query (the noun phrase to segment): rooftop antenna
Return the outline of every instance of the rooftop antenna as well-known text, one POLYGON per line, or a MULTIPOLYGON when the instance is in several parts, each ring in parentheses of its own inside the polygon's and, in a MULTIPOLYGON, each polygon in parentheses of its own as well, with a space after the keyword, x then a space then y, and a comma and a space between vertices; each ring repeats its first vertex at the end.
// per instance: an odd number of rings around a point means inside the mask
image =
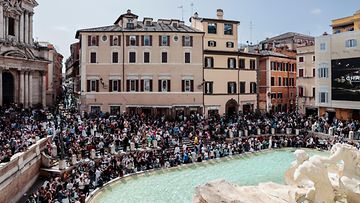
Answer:
POLYGON ((195 14, 194 13, 194 3, 192 3, 190 4, 191 10, 191 15, 195 14))
POLYGON ((182 19, 183 22, 184 20, 184 9, 183 5, 180 6, 176 8, 181 9, 182 19))
POLYGON ((250 21, 250 44, 252 44, 253 30, 253 26, 254 26, 252 21, 250 21))

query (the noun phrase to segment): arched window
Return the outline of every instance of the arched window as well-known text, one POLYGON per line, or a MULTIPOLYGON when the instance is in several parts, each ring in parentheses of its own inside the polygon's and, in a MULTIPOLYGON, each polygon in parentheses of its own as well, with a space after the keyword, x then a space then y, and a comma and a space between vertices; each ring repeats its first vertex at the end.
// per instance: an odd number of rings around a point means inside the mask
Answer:
POLYGON ((113 44, 114 46, 118 46, 119 42, 118 36, 114 36, 113 39, 113 44))

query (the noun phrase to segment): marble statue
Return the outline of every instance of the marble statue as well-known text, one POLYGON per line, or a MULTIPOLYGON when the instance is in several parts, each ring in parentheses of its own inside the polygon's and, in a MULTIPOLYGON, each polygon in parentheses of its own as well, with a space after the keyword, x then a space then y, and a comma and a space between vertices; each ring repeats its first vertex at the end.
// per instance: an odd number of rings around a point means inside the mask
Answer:
POLYGON ((285 183, 289 185, 293 185, 296 184, 294 177, 295 170, 303 163, 309 159, 309 157, 307 153, 303 150, 296 150, 294 153, 296 160, 293 162, 292 162, 291 166, 286 172, 284 177, 285 181, 285 183))

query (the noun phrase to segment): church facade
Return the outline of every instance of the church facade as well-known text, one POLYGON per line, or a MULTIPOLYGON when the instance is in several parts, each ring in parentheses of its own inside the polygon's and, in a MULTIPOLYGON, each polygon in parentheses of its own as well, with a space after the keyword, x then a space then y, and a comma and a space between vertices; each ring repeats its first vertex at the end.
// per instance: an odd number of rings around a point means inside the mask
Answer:
POLYGON ((0 0, 0 105, 4 106, 15 103, 23 105, 26 108, 34 106, 46 106, 46 75, 49 62, 46 58, 48 50, 41 48, 39 44, 33 42, 33 22, 34 8, 39 4, 34 0, 0 0))

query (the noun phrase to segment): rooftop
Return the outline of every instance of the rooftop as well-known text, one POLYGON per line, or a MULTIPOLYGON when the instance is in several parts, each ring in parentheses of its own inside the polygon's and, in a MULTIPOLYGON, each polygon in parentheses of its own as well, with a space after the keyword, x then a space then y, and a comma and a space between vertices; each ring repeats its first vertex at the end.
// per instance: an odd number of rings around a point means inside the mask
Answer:
POLYGON ((302 34, 300 33, 292 32, 288 32, 271 38, 269 38, 260 42, 261 43, 271 42, 275 41, 289 38, 298 37, 305 38, 314 39, 314 37, 307 35, 302 34))

